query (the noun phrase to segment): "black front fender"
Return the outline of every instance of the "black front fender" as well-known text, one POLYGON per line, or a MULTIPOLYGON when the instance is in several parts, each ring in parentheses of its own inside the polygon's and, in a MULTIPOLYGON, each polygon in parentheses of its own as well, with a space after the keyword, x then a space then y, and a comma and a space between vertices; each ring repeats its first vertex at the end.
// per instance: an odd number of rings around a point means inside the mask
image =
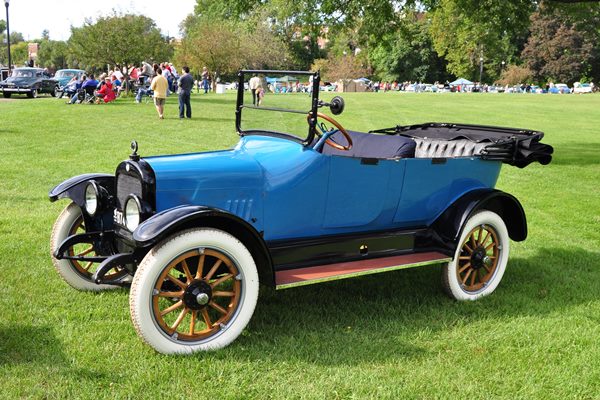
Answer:
POLYGON ((458 244, 464 226, 472 215, 481 210, 488 210, 497 214, 502 218, 506 225, 508 232, 510 238, 515 241, 522 241, 526 239, 527 235, 527 223, 525 213, 520 203, 514 196, 496 189, 478 189, 467 193, 457 200, 442 213, 431 226, 443 243, 442 244, 453 252, 458 244))
POLYGON ((110 193, 114 193, 114 176, 109 174, 93 173, 88 174, 84 174, 73 177, 66 180, 51 189, 48 195, 51 202, 55 201, 62 198, 69 198, 74 202, 81 207, 83 207, 85 202, 85 188, 87 181, 94 180, 103 187, 110 193))
POLYGON ((205 206, 187 206, 176 207, 159 213, 142 222, 133 233, 133 239, 138 247, 152 246, 174 234, 186 229, 201 227, 216 228, 229 233, 242 242, 252 254, 256 264, 261 282, 268 284, 273 284, 272 258, 261 235, 251 224, 237 216, 224 210, 205 206))

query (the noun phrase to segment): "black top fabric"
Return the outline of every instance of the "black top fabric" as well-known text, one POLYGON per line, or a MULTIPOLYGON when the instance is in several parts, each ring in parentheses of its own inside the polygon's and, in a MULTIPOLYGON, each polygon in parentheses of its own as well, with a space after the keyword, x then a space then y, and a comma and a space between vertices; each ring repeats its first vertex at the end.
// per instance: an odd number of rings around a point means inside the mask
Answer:
MULTIPOLYGON (((409 158, 414 157, 416 144, 414 140, 406 137, 394 135, 369 134, 355 131, 347 131, 353 142, 353 146, 349 151, 339 150, 325 144, 323 150, 323 154, 344 156, 348 157, 385 159, 392 158, 409 158)), ((347 145, 347 142, 343 135, 338 131, 330 137, 336 142, 342 145, 347 145)))
POLYGON ((372 131, 372 132, 385 133, 389 135, 400 135, 414 138, 452 140, 465 139, 478 143, 491 143, 481 151, 481 159, 502 161, 502 162, 522 168, 533 162, 538 162, 544 166, 552 161, 553 147, 540 142, 544 135, 542 132, 529 130, 488 126, 440 123, 427 123, 418 125, 400 126, 372 131))

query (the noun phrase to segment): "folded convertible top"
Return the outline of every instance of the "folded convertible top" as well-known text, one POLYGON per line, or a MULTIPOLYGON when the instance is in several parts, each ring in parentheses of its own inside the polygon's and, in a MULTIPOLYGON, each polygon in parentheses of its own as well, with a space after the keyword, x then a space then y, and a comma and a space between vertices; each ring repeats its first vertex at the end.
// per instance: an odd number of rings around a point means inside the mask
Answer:
POLYGON ((540 142, 544 135, 543 132, 529 130, 499 127, 461 124, 437 123, 426 123, 417 125, 401 126, 371 131, 373 133, 384 133, 390 135, 399 135, 414 138, 444 140, 462 140, 466 139, 476 143, 491 143, 482 150, 480 155, 482 159, 499 161, 522 168, 533 162, 538 162, 543 165, 550 163, 552 159, 553 147, 540 142))

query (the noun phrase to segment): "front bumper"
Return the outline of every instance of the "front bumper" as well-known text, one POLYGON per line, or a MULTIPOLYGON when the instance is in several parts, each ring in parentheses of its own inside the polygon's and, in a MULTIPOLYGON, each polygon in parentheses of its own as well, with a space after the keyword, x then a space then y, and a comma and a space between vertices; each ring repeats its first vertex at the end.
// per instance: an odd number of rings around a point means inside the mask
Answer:
POLYGON ((34 89, 30 88, 12 87, 3 87, 1 88, 3 92, 18 93, 28 93, 32 91, 34 89))

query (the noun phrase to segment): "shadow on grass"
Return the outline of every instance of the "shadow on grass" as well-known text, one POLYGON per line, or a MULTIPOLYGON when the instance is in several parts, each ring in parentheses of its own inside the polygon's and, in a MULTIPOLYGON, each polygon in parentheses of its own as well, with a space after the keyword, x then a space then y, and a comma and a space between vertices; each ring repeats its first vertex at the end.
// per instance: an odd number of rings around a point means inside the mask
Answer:
POLYGON ((600 143, 569 143, 565 145, 556 146, 552 161, 552 164, 565 165, 577 165, 582 166, 600 164, 600 143))
POLYGON ((270 358, 276 361, 299 360, 328 365, 355 365, 365 363, 428 357, 428 351, 418 345, 422 333, 449 332, 458 327, 484 320, 495 319, 499 325, 516 317, 545 315, 600 299, 600 269, 596 267, 600 254, 580 249, 542 249, 533 257, 511 259, 502 283, 493 295, 475 302, 455 302, 442 293, 440 282, 440 267, 424 267, 420 269, 404 270, 352 279, 278 291, 264 290, 251 323, 243 336, 222 353, 223 358, 270 358), (246 350, 239 353, 238 346, 246 350))

